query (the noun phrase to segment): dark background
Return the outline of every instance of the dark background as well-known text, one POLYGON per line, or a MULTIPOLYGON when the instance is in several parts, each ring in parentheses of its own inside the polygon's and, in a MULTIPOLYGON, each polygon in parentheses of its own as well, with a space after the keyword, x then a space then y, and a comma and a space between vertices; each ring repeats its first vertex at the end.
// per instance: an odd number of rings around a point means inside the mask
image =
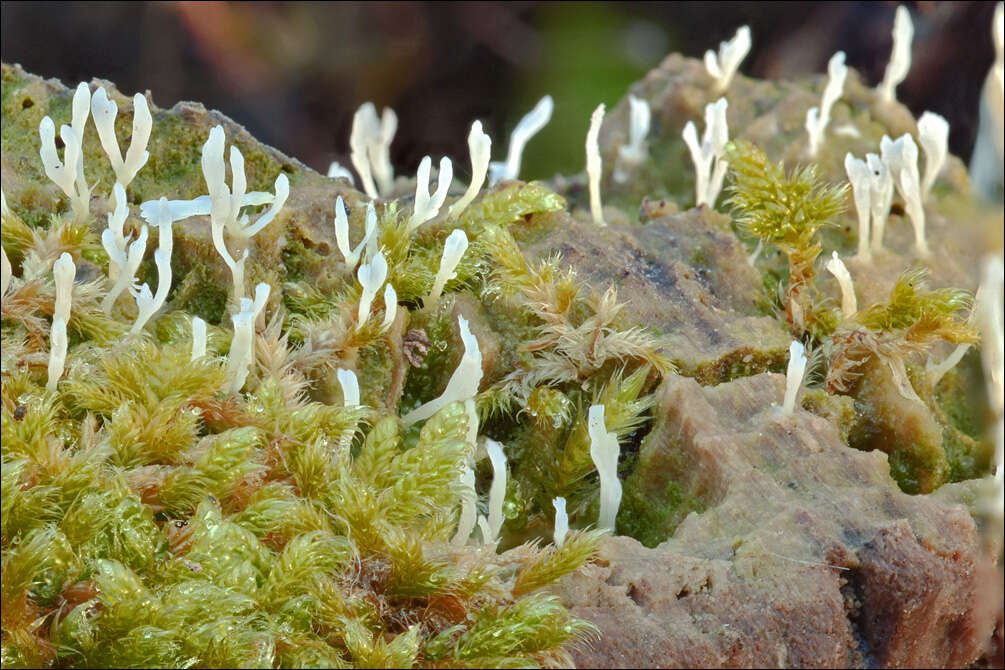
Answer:
MULTIPOLYGON (((126 94, 149 89, 158 106, 169 107, 179 100, 197 100, 232 117, 261 139, 323 172, 332 159, 347 164, 347 143, 352 114, 364 100, 395 107, 401 124, 391 154, 399 171, 412 170, 424 154, 467 157, 466 136, 472 119, 482 118, 501 158, 509 130, 540 96, 550 92, 557 102, 552 123, 528 146, 522 176, 534 178, 582 170, 582 144, 591 110, 600 102, 614 104, 631 84, 673 50, 699 58, 743 24, 751 25, 754 46, 741 71, 757 77, 783 78, 825 71, 828 58, 839 48, 871 84, 880 81, 889 56, 895 2, 591 3, 238 3, 140 2, 94 3, 2 2, 2 58, 41 76, 60 78, 68 85, 97 76, 113 81, 126 94)), ((935 110, 951 121, 951 151, 968 159, 973 146, 980 89, 994 56, 990 37, 993 2, 908 2, 915 25, 912 70, 897 95, 915 114, 935 110)))

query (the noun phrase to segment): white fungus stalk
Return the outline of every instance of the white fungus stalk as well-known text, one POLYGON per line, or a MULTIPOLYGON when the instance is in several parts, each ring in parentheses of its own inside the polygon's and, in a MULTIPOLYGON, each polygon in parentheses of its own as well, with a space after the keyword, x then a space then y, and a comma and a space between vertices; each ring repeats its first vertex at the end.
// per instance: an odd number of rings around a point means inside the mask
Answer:
POLYGON ((128 216, 129 211, 126 198, 125 190, 122 184, 116 183, 113 188, 113 197, 115 204, 114 210, 108 214, 108 228, 102 232, 102 243, 109 256, 109 278, 114 282, 126 265, 126 253, 128 242, 124 234, 124 224, 128 216))
POLYGON ((941 362, 936 364, 930 359, 927 361, 925 370, 928 383, 933 390, 944 375, 952 369, 960 362, 971 346, 968 342, 959 345, 941 362))
POLYGON ((804 345, 795 339, 790 345, 790 357, 787 368, 786 377, 786 386, 782 410, 783 415, 793 415, 796 399, 804 377, 807 364, 804 345))
MULTIPOLYGON (((125 260, 112 287, 101 303, 104 314, 109 315, 118 297, 128 288, 132 286, 135 279, 135 274, 139 267, 145 253, 148 235, 148 227, 143 225, 137 238, 128 245, 128 249, 125 255, 125 260)), ((102 233, 102 243, 111 258, 112 252, 108 250, 113 243, 111 231, 107 230, 102 233)))
POLYGON ((351 370, 338 368, 336 372, 338 381, 343 395, 343 405, 348 408, 352 407, 356 407, 360 405, 360 390, 356 374, 351 370))
POLYGON ((76 270, 71 254, 64 252, 55 262, 53 266, 55 289, 54 318, 59 318, 68 323, 71 314, 72 288, 76 270))
POLYGON ((427 419, 444 407, 454 402, 462 402, 476 396, 482 375, 482 358, 477 339, 470 331, 468 322, 463 316, 458 316, 458 324, 464 349, 461 360, 448 382, 444 392, 438 397, 414 409, 401 419, 407 425, 427 419))
POLYGON ((368 146, 368 151, 375 180, 382 195, 386 196, 393 190, 394 180, 393 166, 390 157, 390 146, 396 133, 398 122, 397 116, 393 109, 385 107, 382 113, 377 129, 377 133, 371 136, 368 146))
POLYGON ((231 317, 234 329, 226 370, 227 391, 232 394, 238 393, 244 385, 254 361, 254 325, 258 316, 263 310, 268 299, 271 287, 265 283, 261 283, 256 286, 255 299, 244 298, 240 299, 240 310, 231 317))
POLYGON ((922 201, 920 179, 918 167, 918 149, 913 139, 909 134, 905 134, 895 141, 884 135, 881 141, 881 149, 883 160, 889 169, 895 185, 905 204, 905 208, 914 228, 916 253, 923 258, 931 255, 925 237, 925 214, 922 201))
POLYGON ((847 67, 845 63, 845 55, 844 51, 838 51, 830 60, 828 66, 828 80, 823 93, 820 107, 811 108, 808 112, 805 125, 809 135, 809 157, 816 157, 827 127, 830 121, 831 111, 835 102, 841 97, 847 75, 847 67))
POLYGON ((476 524, 477 514, 477 494, 475 488, 475 475, 471 466, 465 463, 461 476, 461 511, 456 532, 451 541, 452 545, 456 547, 464 546, 469 538, 476 524))
POLYGON ((350 247, 348 213, 342 197, 338 196, 336 201, 334 226, 337 246, 342 254, 346 264, 350 269, 354 269, 359 261, 362 253, 367 244, 376 231, 376 214, 372 203, 368 204, 367 214, 365 220, 365 228, 364 237, 354 249, 350 247))
POLYGON ((854 201, 858 219, 858 257, 864 261, 871 260, 870 243, 871 195, 872 185, 872 174, 865 160, 855 158, 851 152, 846 154, 844 163, 847 175, 852 186, 854 201))
POLYGON ((195 361, 205 356, 207 352, 207 325, 205 321, 198 316, 194 316, 192 320, 192 334, 193 338, 191 356, 191 360, 195 361))
POLYGON ((452 162, 446 157, 441 158, 436 191, 431 196, 429 190, 429 182, 431 167, 431 158, 427 155, 421 161, 417 171, 416 184, 416 192, 413 209, 413 213, 407 224, 407 230, 409 234, 425 223, 437 216, 447 196, 449 187, 453 176, 452 162))
POLYGON ((553 499, 553 505, 555 509, 555 516, 553 537, 555 546, 561 548, 569 530, 569 522, 566 510, 566 499, 563 497, 557 497, 553 499))
POLYGON ((990 512, 1000 518, 1005 514, 1005 344, 1003 316, 1003 282, 1005 274, 1001 255, 985 259, 983 264, 981 284, 976 297, 974 310, 976 321, 982 336, 981 351, 989 402, 990 413, 993 424, 992 435, 995 445, 994 472, 990 497, 986 504, 990 512))
POLYGON ((390 146, 397 129, 397 116, 391 108, 385 108, 380 119, 372 102, 366 102, 355 112, 350 137, 350 158, 359 175, 367 196, 376 200, 379 192, 386 196, 393 188, 394 176, 390 156, 390 146))
POLYGON ((847 319, 852 317, 857 311, 857 301, 851 276, 847 268, 835 250, 826 265, 826 269, 835 277, 839 284, 842 296, 842 300, 841 307, 843 316, 847 319))
POLYGON ((350 136, 350 159, 359 176, 365 192, 370 199, 375 199, 379 196, 373 177, 369 147, 373 136, 379 134, 379 126, 374 105, 368 101, 362 105, 354 115, 350 136))
POLYGON ((146 164, 150 153, 146 150, 152 130, 152 117, 145 97, 137 92, 133 99, 134 112, 130 145, 124 158, 121 152, 115 132, 114 124, 118 109, 117 104, 108 98, 105 88, 97 88, 91 100, 91 110, 101 145, 110 161, 118 184, 128 186, 138 172, 146 164))
POLYGON ((5 296, 11 284, 13 275, 12 270, 12 266, 5 251, 0 244, 0 296, 5 296))
POLYGON ((620 448, 616 434, 606 430, 605 405, 594 405, 589 408, 588 419, 588 431, 591 443, 590 454, 598 473, 600 482, 600 507, 597 527, 613 533, 615 529, 615 522, 622 494, 622 486, 617 475, 617 468, 620 448))
POLYGON ((68 348, 67 325, 66 321, 58 317, 53 319, 50 335, 50 354, 48 364, 48 377, 46 387, 47 391, 55 391, 59 380, 63 373, 68 348))
POLYGON ((448 281, 456 276, 455 269, 460 262, 468 246, 468 238, 462 229, 455 229, 448 237, 445 243, 438 271, 429 295, 425 301, 425 305, 431 309, 437 304, 443 289, 448 281))
POLYGON ((586 169, 588 177, 591 216, 595 225, 606 226, 603 216, 600 191, 600 182, 602 174, 602 164, 598 141, 600 128, 605 112, 605 104, 600 104, 592 113, 591 120, 586 139, 586 169))
POLYGON ((889 102, 895 101, 895 89, 907 77, 911 63, 911 49, 914 29, 909 10, 901 4, 896 11, 894 25, 892 33, 893 43, 891 57, 884 74, 884 77, 877 90, 880 99, 889 102))
POLYGON ((705 112, 705 132, 699 145, 695 123, 688 121, 683 132, 683 138, 689 149, 695 166, 696 180, 695 188, 696 194, 696 206, 706 205, 713 207, 721 191, 728 164, 725 158, 725 151, 728 140, 728 127, 726 118, 727 102, 725 98, 720 98, 717 102, 706 105, 705 112))
POLYGON ((871 228, 872 238, 871 249, 873 253, 882 251, 885 228, 893 198, 894 188, 893 177, 888 167, 876 153, 868 153, 865 158, 871 174, 870 183, 870 207, 872 223, 871 228))
POLYGON ((629 139, 627 143, 619 148, 619 158, 613 176, 618 183, 625 183, 628 179, 630 170, 645 162, 648 156, 648 149, 646 141, 651 125, 651 111, 648 101, 629 94, 629 139))
POLYGON ((492 186, 503 180, 511 180, 519 177, 523 151, 528 141, 536 134, 550 121, 554 106, 553 101, 550 95, 545 95, 528 114, 523 117, 511 133, 506 161, 500 162, 491 162, 489 166, 489 182, 492 186))
POLYGON ((750 27, 742 26, 737 31, 732 39, 720 43, 718 53, 711 50, 706 51, 704 55, 704 63, 707 71, 715 80, 713 94, 723 94, 728 88, 732 79, 750 50, 752 42, 750 27))
POLYGON ((944 165, 948 152, 949 125, 945 118, 932 112, 925 111, 918 121, 918 140, 925 154, 925 170, 921 185, 922 200, 927 200, 932 187, 944 165))
POLYGON ((491 154, 491 138, 483 132, 481 122, 476 120, 472 125, 468 138, 468 143, 472 166, 472 176, 471 181, 463 196, 448 209, 448 216, 452 218, 457 216, 467 208, 478 194, 484 184, 488 171, 491 154))
MULTIPOLYGON (((244 297, 244 263, 247 256, 248 240, 274 220, 289 196, 289 181, 285 174, 281 174, 275 179, 275 195, 260 192, 246 193, 247 184, 243 156, 237 148, 232 146, 230 152, 230 161, 232 177, 232 189, 226 186, 226 169, 224 161, 225 135, 222 126, 218 125, 212 129, 202 151, 201 164, 208 191, 209 211, 214 246, 232 272, 235 302, 244 297), (271 201, 271 206, 253 224, 247 215, 241 215, 241 208, 250 204, 264 204, 271 201), (236 261, 227 248, 223 235, 224 229, 235 240, 241 259, 236 261)), ((202 213, 205 201, 197 205, 192 201, 188 210, 202 213)), ((181 219, 180 213, 168 202, 172 220, 181 219)), ((153 207, 147 207, 147 213, 151 212, 153 207)))
POLYGON ((40 142, 40 155, 46 175, 63 190, 69 199, 76 221, 84 221, 88 217, 90 192, 83 178, 83 156, 80 136, 72 126, 64 125, 60 127, 60 136, 64 145, 64 158, 60 160, 55 143, 55 127, 53 121, 47 116, 42 119, 39 126, 40 142))
POLYGON ((385 312, 379 331, 381 334, 390 329, 396 317, 397 311, 397 294, 392 284, 389 282, 385 285, 383 297, 385 312))
POLYGON ((360 266, 357 272, 357 277, 362 289, 357 315, 357 322, 359 328, 369 319, 371 304, 383 285, 387 277, 388 266, 382 252, 378 252, 371 262, 360 266))
POLYGON ((488 530, 488 536, 483 538, 486 545, 496 543, 505 518, 503 512, 507 480, 506 457, 501 444, 489 438, 485 438, 485 445, 493 470, 493 478, 489 492, 487 526, 488 530))
POLYGON ((48 371, 47 390, 54 391, 63 373, 68 347, 67 326, 71 312, 72 289, 76 268, 71 255, 64 252, 54 264, 53 270, 55 289, 55 298, 52 327, 50 334, 50 353, 48 365, 48 371))
POLYGON ((172 279, 171 258, 173 251, 173 240, 172 223, 166 197, 160 200, 161 206, 156 224, 159 230, 159 247, 154 254, 155 265, 158 271, 158 287, 156 293, 152 296, 148 284, 144 283, 135 297, 138 308, 138 313, 130 334, 138 334, 154 314, 161 309, 167 298, 171 285, 172 279))
POLYGON ((129 334, 138 334, 146 324, 163 305, 166 300, 170 288, 172 276, 170 258, 161 248, 154 251, 154 259, 158 274, 158 287, 156 293, 152 295, 148 284, 144 283, 139 289, 135 297, 138 309, 137 316, 129 334))
POLYGON ((333 161, 329 166, 326 175, 328 178, 337 179, 345 179, 349 181, 350 185, 355 186, 355 180, 352 172, 336 161, 333 161))

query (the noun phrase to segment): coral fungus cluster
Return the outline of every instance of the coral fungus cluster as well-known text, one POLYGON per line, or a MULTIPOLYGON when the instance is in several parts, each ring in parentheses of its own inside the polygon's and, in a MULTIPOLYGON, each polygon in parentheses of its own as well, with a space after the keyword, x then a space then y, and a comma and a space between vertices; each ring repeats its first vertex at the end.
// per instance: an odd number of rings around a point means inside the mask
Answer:
POLYGON ((891 477, 907 493, 930 493, 944 483, 978 479, 995 490, 974 515, 1001 515, 1002 439, 1001 261, 987 260, 978 278, 973 247, 949 263, 950 222, 975 216, 957 160, 946 156, 946 121, 927 113, 916 123, 893 99, 910 63, 910 17, 898 10, 891 64, 878 92, 865 87, 837 53, 824 83, 755 85, 737 73, 752 41, 746 27, 699 63, 671 57, 615 107, 597 106, 586 133, 586 176, 545 183, 519 181, 522 149, 549 121, 554 103, 547 95, 514 129, 504 161, 491 162, 493 142, 476 120, 469 134, 471 182, 457 185, 451 158, 423 158, 414 179, 396 175, 389 156, 398 118, 367 103, 356 114, 348 144, 362 193, 349 170, 333 163, 326 178, 256 141, 227 118, 187 103, 162 111, 139 93, 130 100, 100 81, 67 89, 3 65, 2 508, 3 666, 464 667, 566 665, 595 632, 594 624, 571 615, 552 587, 594 559, 605 534, 627 534, 651 546, 667 540, 680 520, 716 504, 712 490, 685 490, 647 457, 668 436, 649 428, 669 412, 660 388, 679 373, 708 386, 787 368, 784 395, 753 399, 785 422, 808 410, 831 422, 850 448, 886 451, 891 477))

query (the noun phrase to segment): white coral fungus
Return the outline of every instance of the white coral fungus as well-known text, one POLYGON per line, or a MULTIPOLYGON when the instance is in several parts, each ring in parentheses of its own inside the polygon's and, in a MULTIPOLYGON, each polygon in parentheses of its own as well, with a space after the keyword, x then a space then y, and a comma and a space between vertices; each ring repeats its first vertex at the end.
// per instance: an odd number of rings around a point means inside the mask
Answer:
POLYGON ((347 179, 351 185, 355 186, 355 180, 352 172, 336 161, 333 161, 329 166, 326 175, 328 178, 337 179, 347 179))
POLYGON ((559 548, 563 545, 566 536, 569 530, 569 522, 566 510, 566 499, 563 497, 557 497, 553 499, 553 505, 555 509, 555 516, 553 536, 555 546, 559 548))
POLYGON ((470 465, 465 464, 461 476, 461 511, 456 532, 450 543, 455 547, 464 546, 475 526, 477 517, 477 494, 475 488, 475 477, 474 472, 470 465))
POLYGON ((833 105, 841 97, 847 75, 847 67, 845 63, 845 55, 844 51, 838 51, 830 60, 828 66, 828 80, 823 93, 820 108, 814 107, 807 112, 805 127, 809 135, 809 157, 816 157, 828 126, 833 105))
POLYGON ((620 453, 620 448, 616 434, 606 430, 605 405, 594 405, 589 408, 588 419, 588 431, 591 442, 590 454, 598 473, 600 481, 600 508, 598 518, 598 528, 607 530, 613 534, 615 528, 615 522, 622 494, 622 486, 617 475, 617 466, 620 453))
MULTIPOLYGON (((503 508, 505 497, 507 477, 507 471, 506 466, 507 460, 501 444, 489 438, 485 438, 485 445, 493 470, 493 477, 489 492, 487 526, 488 535, 483 537, 483 542, 490 545, 497 542, 502 525, 504 521, 503 508)), ((483 525, 483 533, 487 527, 483 525)))
POLYGON ((588 177, 591 215, 594 223, 601 226, 606 225, 603 216, 600 192, 600 182, 602 174, 602 163, 598 144, 599 133, 605 112, 605 104, 600 104, 592 113, 591 120, 586 139, 586 169, 588 177))
POLYGON ((627 181, 630 169, 644 163, 648 155, 646 140, 651 127, 651 112, 649 102, 630 94, 628 98, 630 110, 629 115, 629 138, 627 143, 619 147, 619 159, 614 172, 614 180, 622 184, 627 181))
POLYGON ((553 100, 550 95, 545 95, 528 114, 523 117, 511 133, 506 161, 500 162, 492 162, 489 166, 489 182, 492 186, 503 180, 517 179, 519 175, 523 151, 528 141, 536 134, 550 121, 554 106, 553 100))
POLYGON ((458 316, 458 324, 465 351, 460 362, 449 380, 443 393, 438 397, 414 409, 401 419, 407 425, 426 419, 453 402, 462 402, 476 396, 482 375, 482 358, 477 339, 470 331, 468 322, 463 316, 458 316))
POLYGON ((118 110, 117 104, 108 97, 105 88, 101 87, 96 90, 91 99, 91 111, 98 134, 101 145, 109 159, 116 177, 116 183, 127 186, 146 163, 150 153, 146 150, 152 130, 152 117, 145 96, 138 93, 133 97, 133 120, 130 144, 124 159, 115 132, 115 120, 118 110))
POLYGON ((870 246, 871 193, 872 187, 872 173, 866 161, 855 157, 850 151, 846 155, 844 163, 847 175, 852 186, 853 196, 858 218, 858 256, 861 260, 869 261, 871 257, 870 246))
POLYGON ((71 315, 72 287, 76 271, 76 267, 69 253, 63 252, 53 265, 53 270, 55 289, 55 297, 52 326, 50 334, 50 353, 48 365, 48 371, 47 390, 54 391, 63 372, 68 348, 67 325, 71 315))
POLYGON ((342 196, 336 198, 334 223, 337 248, 342 254, 346 264, 350 269, 354 269, 359 261, 364 249, 376 230, 376 214, 373 202, 369 203, 365 220, 365 226, 364 237, 355 248, 350 248, 348 214, 342 196))
POLYGON ((390 329, 396 317, 397 311, 397 294, 395 289, 389 281, 385 286, 383 297, 385 312, 380 328, 379 332, 383 333, 390 329))
POLYGON ((472 125, 468 138, 468 143, 472 166, 472 176, 470 184, 461 198, 453 204, 448 211, 448 216, 456 217, 468 207, 477 195, 483 186, 488 172, 491 153, 491 138, 483 132, 481 122, 476 120, 472 125))
POLYGON ((115 235, 109 228, 102 232, 102 243, 111 260, 118 265, 117 276, 110 290, 102 301, 102 308, 105 314, 110 314, 116 300, 121 293, 132 286, 135 279, 135 274, 139 267, 146 249, 148 234, 148 227, 143 225, 137 238, 130 243, 126 251, 119 250, 115 245, 115 235))
POLYGON ((172 280, 171 259, 173 251, 172 223, 166 197, 160 200, 160 209, 156 223, 159 230, 159 247, 154 254, 154 259, 158 274, 158 285, 156 294, 152 295, 148 284, 144 283, 135 295, 138 311, 136 319, 131 329, 131 334, 139 333, 152 316, 163 306, 169 292, 172 280))
POLYGON ((431 289, 430 293, 425 302, 426 306, 430 308, 434 307, 437 303, 447 282, 456 276, 455 269, 460 262, 468 246, 468 240, 464 231, 456 228, 448 237, 445 243, 438 271, 431 289))
POLYGON ((914 29, 909 10, 901 4, 896 11, 894 25, 892 33, 893 43, 891 57, 884 74, 884 77, 877 90, 879 96, 883 101, 892 102, 895 98, 895 89, 907 76, 911 63, 911 49, 914 29))
POLYGON ((721 42, 717 53, 711 49, 704 53, 704 63, 707 71, 715 80, 714 94, 724 93, 728 88, 732 79, 750 50, 752 44, 750 27, 742 25, 731 40, 721 42))
POLYGON ((444 156, 440 161, 436 191, 431 196, 429 190, 429 183, 431 168, 431 160, 430 156, 425 156, 420 163, 417 171, 416 182, 416 191, 412 215, 407 223, 407 231, 411 233, 423 224, 437 216, 447 196, 449 187, 453 176, 452 161, 444 156))
POLYGON ((383 285, 387 277, 388 267, 383 252, 378 252, 371 262, 360 266, 357 272, 357 278, 362 288, 357 314, 357 321, 358 327, 362 327, 369 317, 371 306, 375 297, 383 285))
POLYGON ((922 199, 927 200, 932 187, 945 162, 948 152, 949 124, 945 118, 933 112, 925 111, 918 121, 918 140, 925 154, 925 170, 921 185, 922 199))
POLYGON ((781 411, 783 415, 793 415, 796 399, 804 377, 807 364, 804 344, 795 339, 790 345, 790 358, 787 366, 785 395, 781 411))
POLYGON ((993 490, 989 510, 1000 519, 1005 512, 1005 416, 1005 330, 1003 319, 1003 282, 1005 274, 1001 255, 985 259, 982 270, 982 278, 975 302, 975 318, 982 335, 981 351, 989 401, 991 418, 994 422, 992 433, 995 444, 993 490))
POLYGON ((893 175, 880 156, 874 153, 868 153, 865 158, 871 174, 870 200, 872 238, 871 251, 876 252, 882 251, 885 228, 893 198, 894 188, 893 175))
POLYGON ((913 139, 909 134, 905 134, 895 141, 884 135, 881 141, 881 150, 883 159, 891 173, 894 185, 904 201, 905 207, 914 229, 916 253, 923 258, 931 255, 925 236, 925 213, 922 201, 920 179, 918 167, 918 149, 913 139))
POLYGON ((726 112, 728 104, 725 97, 705 106, 705 132, 699 145, 695 123, 688 121, 683 132, 683 138, 689 149, 695 166, 696 180, 696 206, 707 205, 713 208, 721 190, 728 164, 725 159, 726 147, 729 139, 726 112))
POLYGON ((207 349, 207 323, 201 318, 195 315, 192 319, 192 334, 193 340, 192 345, 191 360, 194 361, 206 355, 207 349))
POLYGON ((338 382, 342 391, 343 397, 343 405, 346 407, 355 407, 360 405, 360 391, 357 376, 353 371, 348 369, 338 368, 336 372, 338 382))
POLYGON ((835 250, 826 265, 826 269, 835 277, 839 284, 842 297, 842 301, 841 305, 842 313, 845 318, 851 318, 857 311, 857 301, 851 276, 847 268, 835 250))
POLYGON ((350 158, 359 175, 367 196, 375 200, 378 196, 378 185, 382 195, 387 195, 393 188, 393 169, 390 159, 390 146, 397 129, 397 116, 391 108, 384 108, 381 118, 377 117, 376 109, 372 102, 366 102, 355 112, 350 137, 350 158))
POLYGON ((46 175, 63 190, 69 199, 76 220, 82 221, 87 218, 89 207, 90 192, 83 175, 83 155, 80 135, 72 126, 64 125, 60 127, 60 137, 64 145, 64 158, 60 161, 55 142, 55 127, 53 121, 47 116, 42 119, 39 126, 40 142, 40 155, 46 175))
MULTIPOLYGON (((228 188, 226 181, 226 170, 224 160, 225 136, 222 126, 218 125, 211 130, 209 137, 203 147, 201 164, 208 191, 208 201, 190 201, 188 205, 173 205, 169 200, 168 205, 173 220, 203 212, 205 204, 209 204, 212 238, 214 246, 232 272, 235 301, 244 298, 244 264, 247 257, 247 247, 249 239, 272 222, 285 203, 289 195, 289 181, 285 174, 281 174, 275 179, 275 196, 259 192, 247 193, 247 184, 243 155, 234 145, 230 149, 232 188, 228 188), (250 204, 264 204, 271 201, 271 207, 253 223, 249 221, 248 215, 241 215, 241 208, 250 204), (224 230, 236 242, 241 259, 235 260, 226 245, 224 238, 224 230)), ((147 211, 152 214, 152 205, 147 211)))
POLYGON ((231 317, 234 329, 226 370, 227 388, 228 392, 235 394, 239 392, 244 385, 255 359, 254 354, 254 325, 258 316, 263 310, 268 299, 271 288, 269 284, 263 282, 257 285, 255 291, 255 299, 241 298, 239 311, 231 317))
POLYGON ((4 249, 0 246, 0 296, 5 296, 12 280, 12 266, 4 249))

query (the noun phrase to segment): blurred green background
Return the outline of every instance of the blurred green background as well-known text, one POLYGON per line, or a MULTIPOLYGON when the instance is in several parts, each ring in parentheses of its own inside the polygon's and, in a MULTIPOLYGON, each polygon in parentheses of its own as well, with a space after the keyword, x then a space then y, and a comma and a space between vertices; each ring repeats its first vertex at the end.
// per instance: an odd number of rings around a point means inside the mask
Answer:
MULTIPOLYGON (((752 26, 754 46, 741 71, 755 76, 779 78, 824 71, 828 58, 840 48, 871 83, 880 80, 889 55, 895 3, 872 2, 600 3, 252 3, 176 2, 90 3, 2 2, 2 57, 44 77, 57 77, 69 85, 95 76, 112 80, 125 94, 150 89, 157 104, 166 108, 180 100, 197 100, 232 117, 261 139, 323 172, 332 159, 347 164, 348 136, 353 112, 364 100, 395 107, 401 123, 392 151, 397 170, 413 170, 423 155, 450 155, 467 165, 466 135, 472 119, 481 119, 495 142, 495 158, 502 157, 512 125, 546 92, 556 101, 554 119, 527 148, 522 177, 540 178, 583 169, 583 142, 591 110, 601 101, 613 105, 631 84, 673 50, 698 58, 745 23, 752 26)), ((989 2, 908 3, 915 21, 914 67, 897 94, 915 113, 934 110, 951 120, 951 150, 969 159, 976 130, 979 91, 993 58, 990 27, 994 4, 989 2)))

